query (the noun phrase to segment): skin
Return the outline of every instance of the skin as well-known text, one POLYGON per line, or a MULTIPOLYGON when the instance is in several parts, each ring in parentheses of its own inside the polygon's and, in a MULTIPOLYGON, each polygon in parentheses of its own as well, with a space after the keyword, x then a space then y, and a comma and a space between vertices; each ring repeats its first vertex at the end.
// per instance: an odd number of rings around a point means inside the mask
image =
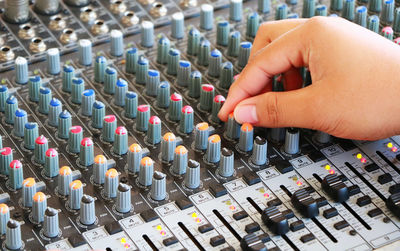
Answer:
POLYGON ((400 46, 369 30, 340 18, 324 17, 314 17, 310 19, 296 19, 264 23, 260 27, 255 40, 248 63, 230 89, 225 103, 219 113, 220 120, 226 121, 230 112, 234 112, 235 119, 240 123, 248 122, 256 126, 267 127, 297 127, 323 131, 338 137, 362 140, 374 140, 400 134, 400 77, 400 46), (273 76, 282 73, 286 92, 270 92, 273 76), (300 89, 302 82, 298 67, 308 67, 311 73, 312 85, 300 89))

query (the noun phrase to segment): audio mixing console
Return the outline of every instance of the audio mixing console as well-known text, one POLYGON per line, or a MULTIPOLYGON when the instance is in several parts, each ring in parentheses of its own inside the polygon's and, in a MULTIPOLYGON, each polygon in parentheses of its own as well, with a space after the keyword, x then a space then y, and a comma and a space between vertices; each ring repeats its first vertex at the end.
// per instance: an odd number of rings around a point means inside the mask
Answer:
MULTIPOLYGON (((274 0, 63 0, 0 0, 1 17, 0 22, 0 241, 2 250, 265 250, 371 250, 390 245, 395 250, 400 237, 400 136, 372 142, 353 141, 336 138, 322 132, 294 128, 258 129, 249 124, 239 125, 231 115, 225 124, 216 116, 235 77, 247 63, 253 40, 261 22, 289 18, 320 16, 341 16, 393 40, 400 31, 400 1, 388 0, 312 0, 279 2, 274 0)), ((274 79, 273 91, 283 91, 283 85, 278 76, 274 79)), ((305 86, 312 83, 306 69, 302 69, 305 86)))

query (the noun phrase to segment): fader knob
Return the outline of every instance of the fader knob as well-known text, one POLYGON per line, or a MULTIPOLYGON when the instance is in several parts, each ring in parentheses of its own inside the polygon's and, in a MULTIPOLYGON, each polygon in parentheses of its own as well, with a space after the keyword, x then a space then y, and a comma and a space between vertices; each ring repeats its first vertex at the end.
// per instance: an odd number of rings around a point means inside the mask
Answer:
POLYGON ((152 22, 148 21, 143 21, 141 25, 141 45, 144 47, 152 47, 154 43, 154 25, 152 22))
POLYGON ((242 0, 230 0, 229 11, 229 19, 232 21, 237 21, 235 22, 241 21, 242 17, 243 8, 242 4, 243 4, 242 0))
POLYGON ((164 200, 166 197, 166 175, 160 172, 156 171, 155 171, 153 175, 151 189, 150 193, 152 199, 157 201, 164 200))
POLYGON ((5 204, 0 204, 0 235, 2 235, 6 233, 6 229, 7 223, 10 219, 10 212, 9 207, 5 204))
POLYGON ((94 162, 94 150, 93 141, 89 138, 83 138, 80 144, 79 161, 79 162, 81 165, 86 167, 92 165, 94 162))
POLYGON ((34 179, 35 178, 28 178, 23 181, 22 198, 22 203, 23 207, 32 207, 33 199, 33 197, 36 192, 36 183, 34 179))
POLYGON ((300 211, 300 212, 304 217, 311 218, 317 217, 319 213, 319 209, 317 203, 314 198, 312 198, 306 189, 300 189, 293 193, 291 197, 291 201, 293 205, 296 209, 300 211))
POLYGON ((125 54, 126 56, 126 61, 125 70, 127 73, 134 74, 136 71, 136 67, 138 59, 138 50, 136 47, 132 47, 128 49, 125 54))
POLYGON ((208 4, 202 4, 200 8, 200 28, 204 30, 212 30, 213 26, 214 18, 214 9, 212 5, 208 4))
POLYGON ((207 149, 207 146, 209 134, 210 132, 208 123, 204 122, 197 124, 195 128, 195 141, 194 143, 195 149, 199 150, 203 150, 207 149))
POLYGON ((15 76, 15 80, 17 84, 25 85, 28 81, 28 62, 26 58, 22 57, 17 57, 15 61, 15 65, 16 69, 15 76))
POLYGON ((161 143, 161 159, 166 162, 169 162, 173 160, 174 155, 174 151, 176 147, 176 138, 174 134, 170 132, 167 132, 163 137, 161 143))
POLYGON ((219 175, 220 175, 223 177, 230 177, 233 175, 234 171, 234 152, 226 148, 223 148, 221 152, 221 158, 218 170, 219 175))
POLYGON ((288 128, 286 131, 285 141, 284 150, 287 154, 297 154, 300 150, 299 146, 300 136, 299 130, 296 128, 288 128))
POLYGON ((379 33, 379 22, 380 24, 379 17, 377 16, 373 15, 368 17, 368 21, 367 28, 372 31, 376 33, 379 33))
POLYGON ((223 46, 227 46, 228 44, 228 38, 230 29, 229 22, 227 21, 219 21, 217 24, 217 44, 223 46))
POLYGON ((240 129, 240 133, 239 142, 238 146, 241 151, 246 152, 250 151, 254 148, 253 147, 254 129, 252 125, 248 123, 244 123, 241 127, 240 129))
POLYGON ((166 64, 167 62, 168 53, 170 49, 170 45, 171 43, 169 39, 167 37, 163 36, 158 40, 157 52, 157 56, 156 61, 161 64, 166 64))
POLYGON ((21 230, 20 224, 18 221, 11 219, 7 222, 6 230, 6 234, 5 243, 6 248, 12 250, 18 250, 22 247, 21 230))
POLYGON ((15 190, 20 189, 22 188, 23 178, 23 168, 22 163, 18 160, 12 160, 9 166, 10 167, 9 172, 9 179, 10 183, 9 184, 11 188, 15 190))
POLYGON ((270 207, 265 208, 262 214, 262 219, 263 221, 266 225, 274 234, 281 235, 285 234, 289 231, 289 227, 288 222, 286 218, 279 210, 279 209, 274 206, 270 207))
POLYGON ((184 16, 182 12, 178 12, 173 14, 172 13, 171 19, 172 17, 171 35, 174 38, 178 39, 182 39, 184 36, 184 16))
POLYGON ((158 88, 158 87, 160 83, 160 75, 158 71, 154 70, 149 70, 147 74, 146 81, 146 94, 150 96, 157 96, 158 88))
POLYGON ((185 186, 191 189, 195 189, 199 187, 200 185, 200 165, 199 163, 195 161, 190 159, 188 162, 187 170, 185 176, 185 186))
POLYGON ((256 164, 257 165, 262 165, 266 164, 267 156, 267 141, 258 136, 257 136, 254 141, 253 151, 252 154, 251 159, 252 163, 256 164))
POLYGON ((152 183, 152 177, 154 169, 154 163, 152 159, 148 157, 145 157, 141 159, 140 164, 140 168, 138 180, 140 185, 145 186, 150 186, 152 183))
POLYGON ((37 138, 36 137, 35 143, 34 156, 34 160, 37 162, 35 163, 44 164, 45 162, 45 154, 48 148, 48 142, 47 138, 42 135, 37 138))
POLYGON ((82 141, 83 137, 83 130, 81 126, 73 126, 69 128, 68 147, 68 151, 72 153, 79 153, 80 151, 80 142, 82 141))
POLYGON ((391 195, 390 195, 385 202, 387 207, 398 217, 400 217, 400 193, 396 193, 391 195))
POLYGON ((46 211, 45 211, 43 227, 43 233, 46 237, 51 238, 57 237, 59 233, 59 225, 58 210, 55 209, 50 207, 47 207, 46 211))
POLYGON ((107 142, 111 142, 110 143, 114 142, 115 136, 115 131, 117 128, 117 120, 115 116, 116 115, 106 115, 103 120, 102 139, 107 142))
POLYGON ((336 174, 330 174, 324 177, 321 185, 324 191, 337 202, 344 202, 349 199, 349 192, 347 187, 336 174))
POLYGON ((47 208, 47 198, 45 194, 41 192, 37 192, 33 197, 32 212, 32 216, 33 220, 35 223, 39 223, 43 222, 44 218, 45 209, 47 208))
POLYGON ((62 104, 60 100, 56 98, 52 98, 49 104, 48 123, 49 125, 54 127, 58 127, 58 122, 59 116, 62 111, 62 104))
POLYGON ((105 106, 102 102, 98 101, 95 101, 92 106, 92 113, 91 111, 92 117, 91 127, 98 129, 102 129, 103 127, 103 122, 105 115, 105 106))
POLYGON ((95 103, 95 93, 93 89, 88 89, 82 92, 82 96, 81 111, 82 115, 87 116, 92 116, 94 101, 95 103))
POLYGON ((181 111, 181 118, 179 126, 179 128, 178 128, 181 133, 183 133, 187 134, 192 132, 194 128, 193 122, 194 120, 194 112, 192 107, 187 105, 188 106, 184 106, 181 111))
POLYGON ((129 148, 127 159, 128 171, 132 173, 136 173, 139 172, 140 166, 140 162, 142 158, 142 149, 139 144, 133 143, 129 148))
POLYGON ((24 146, 25 148, 30 150, 34 150, 35 144, 35 140, 39 135, 38 128, 38 124, 33 122, 27 122, 26 124, 25 122, 24 137, 24 146))
POLYGON ((44 172, 46 176, 52 178, 57 176, 59 172, 59 160, 58 153, 55 148, 50 148, 46 151, 45 158, 44 172))
POLYGON ((13 135, 17 137, 23 137, 24 135, 24 126, 28 121, 27 115, 26 111, 25 111, 21 109, 17 109, 14 115, 14 127, 12 131, 13 135))
POLYGON ((37 76, 30 77, 28 83, 29 97, 30 101, 37 102, 39 101, 39 92, 40 88, 42 85, 42 81, 40 76, 36 75, 37 76))
POLYGON ((117 195, 117 190, 119 182, 119 175, 117 170, 113 168, 112 168, 108 170, 105 175, 104 194, 108 199, 115 198, 117 195))
POLYGON ((67 166, 62 166, 59 171, 58 182, 58 187, 57 189, 59 194, 63 196, 65 196, 69 195, 70 185, 72 181, 72 172, 71 168, 67 166))
POLYGON ((85 225, 90 225, 94 224, 96 220, 95 211, 95 202, 94 198, 90 196, 85 194, 84 196, 83 194, 80 204, 80 222, 85 225))
POLYGON ((115 140, 113 146, 113 152, 118 155, 123 155, 127 153, 128 149, 128 133, 126 128, 122 126, 118 127, 117 127, 115 131, 115 140))
POLYGON ((153 145, 158 144, 161 142, 161 122, 160 118, 156 116, 152 116, 149 120, 147 135, 147 142, 153 145))
POLYGON ((84 66, 90 66, 92 63, 92 43, 90 40, 86 39, 80 39, 78 42, 78 55, 79 63, 84 66))
POLYGON ((70 208, 71 209, 76 210, 80 209, 80 202, 83 195, 83 185, 81 181, 79 180, 75 180, 71 182, 69 186, 69 197, 68 204, 70 208))
POLYGON ((129 185, 122 183, 121 182, 118 186, 116 202, 115 204, 116 206, 116 210, 121 213, 128 213, 131 209, 131 188, 129 185))

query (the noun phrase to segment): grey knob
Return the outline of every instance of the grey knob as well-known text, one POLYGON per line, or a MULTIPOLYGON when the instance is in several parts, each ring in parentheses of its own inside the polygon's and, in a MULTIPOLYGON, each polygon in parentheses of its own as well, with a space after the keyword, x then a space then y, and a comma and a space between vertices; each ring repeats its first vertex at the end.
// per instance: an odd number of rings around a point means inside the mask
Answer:
POLYGON ((284 150, 287 154, 296 154, 298 153, 300 149, 299 148, 300 134, 298 129, 296 128, 288 128, 286 131, 285 141, 284 150))
POLYGON ((59 232, 59 225, 58 210, 54 209, 55 208, 48 207, 45 212, 44 218, 43 229, 43 233, 46 237, 53 238, 58 236, 59 232))
POLYGON ((111 55, 115 57, 120 57, 122 56, 124 51, 123 34, 120 30, 111 30, 110 36, 111 34, 111 40, 110 47, 111 45, 110 51, 111 55))
POLYGON ((3 204, 0 204, 0 235, 2 235, 6 233, 6 229, 7 223, 10 219, 10 211, 9 207, 5 204, 1 203, 3 204))
POLYGON ((131 188, 129 185, 122 183, 120 183, 118 187, 117 193, 116 206, 116 210, 121 213, 126 213, 130 211, 131 209, 131 188))
POLYGON ((103 155, 97 155, 95 158, 93 168, 93 181, 97 184, 104 184, 107 170, 107 160, 105 156, 103 155))
POLYGON ((244 123, 241 127, 240 130, 239 145, 238 145, 240 150, 246 152, 250 151, 253 149, 253 145, 254 129, 252 125, 248 123, 244 123))
POLYGON ((14 160, 10 163, 9 168, 9 183, 10 187, 16 190, 22 188, 23 178, 23 169, 21 161, 17 160, 14 160))
POLYGON ((211 163, 215 163, 219 162, 220 158, 221 144, 221 139, 219 135, 215 134, 213 135, 211 135, 208 139, 208 145, 206 153, 206 157, 207 161, 211 163))
POLYGON ((21 232, 20 223, 17 221, 11 219, 7 222, 6 231, 6 236, 5 245, 7 249, 14 250, 20 249, 22 246, 21 232))
POLYGON ((36 192, 36 183, 34 179, 35 178, 28 178, 23 181, 22 196, 22 205, 25 207, 32 207, 33 199, 33 197, 36 192))
POLYGON ((139 144, 134 143, 129 147, 127 159, 128 171, 132 173, 136 173, 139 172, 141 159, 142 159, 142 149, 139 144))
POLYGON ((319 143, 321 144, 325 144, 329 143, 331 139, 331 135, 328 134, 324 132, 320 131, 316 131, 314 135, 314 139, 319 143))
POLYGON ((117 195, 117 190, 119 182, 119 175, 117 170, 113 168, 110 168, 106 173, 105 177, 104 194, 108 199, 115 198, 117 195))
POLYGON ((234 118, 234 116, 233 112, 229 114, 228 119, 227 125, 226 128, 226 135, 229 139, 233 139, 234 140, 239 138, 240 134, 240 124, 238 124, 234 118))
POLYGON ((37 192, 33 197, 32 212, 32 216, 33 220, 35 223, 39 223, 43 222, 44 218, 45 211, 47 207, 47 198, 45 194, 41 192, 37 192))
POLYGON ((94 198, 90 196, 85 194, 82 197, 80 205, 80 222, 85 225, 90 225, 94 224, 96 220, 95 211, 95 202, 94 198))
POLYGON ((143 21, 141 25, 141 45, 144 47, 152 47, 154 43, 154 25, 152 22, 148 21, 143 21))
POLYGON ((58 187, 57 187, 59 195, 65 196, 69 195, 70 185, 70 184, 72 181, 72 172, 71 168, 67 166, 62 166, 59 171, 58 182, 58 187))
POLYGON ((176 12, 178 13, 174 13, 171 17, 172 17, 172 24, 171 28, 172 32, 171 36, 174 38, 178 39, 182 39, 184 36, 184 14, 181 12, 176 12))
POLYGON ((223 177, 230 177, 233 175, 234 171, 234 152, 226 148, 223 148, 221 152, 221 157, 220 164, 218 170, 219 175, 220 175, 223 177))
POLYGON ((232 21, 237 21, 235 22, 241 21, 242 17, 243 7, 243 1, 241 0, 230 0, 229 13, 229 19, 232 21))
POLYGON ((155 171, 152 179, 151 192, 150 191, 151 197, 152 199, 157 201, 164 200, 166 197, 166 175, 160 172, 156 171, 155 171))
POLYGON ((76 181, 71 182, 69 186, 69 198, 68 202, 70 209, 76 210, 80 209, 80 205, 81 199, 83 195, 83 185, 81 181, 79 180, 74 180, 76 181))
POLYGON ((140 168, 138 180, 140 185, 145 186, 150 186, 152 183, 152 177, 154 169, 154 164, 153 160, 149 157, 145 157, 141 159, 140 164, 140 168))
POLYGON ((212 5, 208 4, 202 4, 200 8, 200 28, 206 30, 212 30, 213 26, 214 19, 213 12, 214 14, 214 9, 212 5))
POLYGON ((168 162, 172 161, 174 156, 174 152, 176 145, 176 138, 174 134, 170 132, 167 132, 163 137, 161 143, 161 157, 163 161, 168 162))
POLYGON ((190 159, 188 162, 188 165, 187 170, 185 176, 185 186, 191 189, 195 189, 199 187, 200 185, 200 165, 199 163, 195 161, 190 159))
POLYGON ((258 165, 262 165, 266 164, 267 156, 267 141, 258 136, 257 136, 254 141, 253 151, 252 153, 251 160, 254 164, 258 165))
POLYGON ((82 39, 78 41, 78 53, 79 63, 84 66, 90 66, 92 63, 92 43, 90 40, 86 39, 82 39))
POLYGON ((174 159, 173 165, 173 169, 172 169, 175 174, 181 175, 187 172, 186 171, 186 170, 188 162, 188 151, 184 146, 180 145, 175 148, 174 159))
POLYGON ((209 134, 209 127, 208 123, 204 122, 197 124, 195 128, 195 149, 199 150, 203 150, 207 149, 208 140, 209 134))
MULTIPOLYGON (((87 116, 92 116, 93 108, 93 106, 95 102, 95 93, 93 89, 88 89, 84 91, 83 90, 82 94, 81 111, 82 115, 87 116)), ((98 105, 99 104, 96 104, 96 108, 98 105)))

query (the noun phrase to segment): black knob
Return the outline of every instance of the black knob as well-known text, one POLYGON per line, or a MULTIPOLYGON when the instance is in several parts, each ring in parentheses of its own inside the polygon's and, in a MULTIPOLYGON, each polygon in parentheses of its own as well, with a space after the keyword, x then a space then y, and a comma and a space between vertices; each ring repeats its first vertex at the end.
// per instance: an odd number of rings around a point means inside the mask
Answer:
POLYGON ((285 234, 289 231, 289 227, 288 222, 286 218, 279 210, 279 209, 274 206, 266 208, 265 208, 262 214, 262 219, 263 221, 270 230, 275 234, 281 235, 285 234))
POLYGON ((318 215, 319 213, 319 209, 317 204, 314 198, 311 197, 309 193, 306 189, 302 189, 298 190, 292 195, 291 200, 292 203, 296 209, 298 209, 303 216, 308 218, 312 218, 318 215))
POLYGON ((336 174, 329 174, 323 179, 322 183, 322 187, 325 192, 333 199, 337 202, 344 202, 349 199, 349 194, 347 186, 346 186, 336 174))
POLYGON ((397 193, 390 195, 388 199, 386 201, 386 206, 398 217, 400 217, 400 193, 397 193))
POLYGON ((252 233, 243 237, 240 242, 240 247, 241 247, 243 251, 266 251, 268 250, 260 238, 253 233, 252 233))

